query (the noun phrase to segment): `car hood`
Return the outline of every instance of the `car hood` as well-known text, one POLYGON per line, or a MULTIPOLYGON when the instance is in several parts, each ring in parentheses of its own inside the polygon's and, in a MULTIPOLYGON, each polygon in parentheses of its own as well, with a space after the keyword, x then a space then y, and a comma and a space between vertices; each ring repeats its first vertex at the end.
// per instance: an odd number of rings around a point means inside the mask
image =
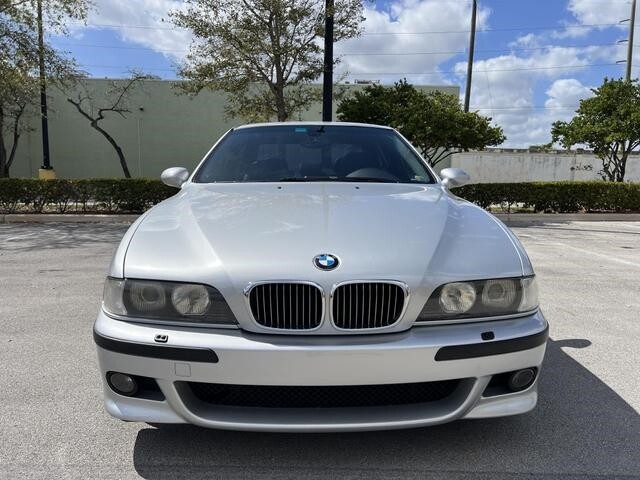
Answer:
POLYGON ((240 290, 250 282, 269 280, 310 280, 327 287, 342 281, 358 279, 383 279, 404 281, 409 286, 432 286, 443 281, 513 276, 522 275, 526 257, 515 239, 499 221, 479 208, 457 198, 439 185, 358 184, 322 182, 318 183, 213 184, 188 184, 175 196, 153 208, 137 226, 126 251, 123 274, 130 278, 150 278, 180 281, 198 281, 214 285, 222 291, 227 289, 240 290), (331 253, 340 259, 340 266, 332 271, 320 271, 313 264, 314 255, 331 253))

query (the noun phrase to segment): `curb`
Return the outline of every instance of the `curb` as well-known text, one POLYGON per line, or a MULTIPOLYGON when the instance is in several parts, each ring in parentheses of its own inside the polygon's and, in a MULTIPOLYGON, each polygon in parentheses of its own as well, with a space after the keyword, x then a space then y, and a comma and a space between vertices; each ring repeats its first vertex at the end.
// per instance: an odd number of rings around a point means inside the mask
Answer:
MULTIPOLYGON (((558 214, 496 213, 493 215, 509 226, 522 226, 544 224, 551 224, 575 222, 640 222, 640 214, 636 213, 622 214, 618 213, 570 214, 558 214)), ((140 216, 136 214, 105 215, 95 214, 5 214, 0 216, 0 223, 94 223, 117 224, 131 224, 140 216)))
POLYGON ((129 224, 134 222, 140 216, 135 214, 110 215, 88 214, 6 214, 0 216, 0 223, 95 223, 118 224, 129 224))
POLYGON ((556 214, 516 213, 512 214, 506 213, 494 213, 494 216, 509 226, 530 226, 548 224, 558 224, 574 222, 640 222, 640 214, 636 213, 594 213, 556 214))

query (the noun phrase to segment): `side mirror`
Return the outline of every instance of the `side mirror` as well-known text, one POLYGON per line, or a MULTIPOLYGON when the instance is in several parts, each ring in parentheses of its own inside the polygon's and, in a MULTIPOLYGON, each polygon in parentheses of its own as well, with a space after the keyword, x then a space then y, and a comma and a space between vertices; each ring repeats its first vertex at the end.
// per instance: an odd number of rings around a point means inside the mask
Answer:
POLYGON ((442 183, 446 188, 458 187, 466 184, 470 182, 470 178, 468 174, 463 170, 458 168, 446 168, 441 171, 440 175, 442 179, 442 183))
POLYGON ((162 182, 167 185, 172 187, 181 188, 183 184, 187 181, 189 177, 189 173, 187 169, 182 167, 173 167, 167 169, 162 172, 161 177, 162 182))

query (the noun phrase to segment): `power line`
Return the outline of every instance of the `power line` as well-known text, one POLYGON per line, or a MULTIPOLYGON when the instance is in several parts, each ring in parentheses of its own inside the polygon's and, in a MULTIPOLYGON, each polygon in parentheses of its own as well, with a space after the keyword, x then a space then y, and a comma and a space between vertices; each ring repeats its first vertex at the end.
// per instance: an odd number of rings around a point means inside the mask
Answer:
MULTIPOLYGON (((600 67, 617 66, 617 63, 603 63, 601 64, 559 65, 540 67, 526 67, 482 70, 475 70, 476 72, 483 73, 505 72, 524 71, 541 71, 559 69, 570 69, 581 68, 600 67)), ((432 70, 434 71, 416 72, 352 72, 348 71, 347 74, 351 76, 366 76, 389 75, 396 75, 400 76, 407 75, 437 75, 447 73, 461 73, 456 70, 432 70)), ((129 66, 83 64, 81 68, 95 68, 116 69, 127 70, 133 68, 129 66)), ((163 67, 141 67, 137 66, 136 68, 143 70, 149 70, 175 72, 175 70, 163 67)))
MULTIPOLYGON (((490 49, 476 49, 477 53, 525 52, 530 51, 542 51, 551 49, 568 48, 582 49, 615 46, 620 45, 617 42, 613 43, 594 44, 580 45, 548 45, 537 47, 524 47, 512 48, 490 49)), ((67 42, 57 43, 60 46, 113 49, 132 50, 146 50, 161 53, 188 53, 188 50, 180 49, 157 49, 153 47, 91 44, 67 42)), ((350 52, 340 53, 341 56, 410 56, 433 55, 453 55, 467 53, 464 50, 458 51, 409 52, 350 52)))
MULTIPOLYGON (((476 30, 480 32, 506 31, 533 30, 554 30, 562 28, 569 29, 608 27, 620 26, 620 23, 603 23, 601 24, 563 25, 550 26, 498 28, 486 28, 476 30)), ((115 28, 143 29, 160 30, 167 30, 172 31, 176 30, 183 31, 189 31, 189 29, 180 27, 170 26, 165 27, 157 25, 139 25, 117 24, 87 23, 81 23, 75 22, 71 24, 80 27, 115 28)), ((438 31, 416 32, 363 32, 362 36, 373 35, 412 35, 462 33, 469 33, 469 30, 460 30, 456 31, 438 31)), ((616 3, 623 4, 630 4, 630 0, 582 0, 582 3, 609 5, 616 3)), ((472 0, 464 0, 460 1, 450 0, 438 0, 438 2, 445 3, 463 3, 468 5, 472 5, 472 0)), ((502 1, 512 3, 512 0, 492 0, 495 1, 502 1)))
MULTIPOLYGON (((629 4, 632 2, 629 0, 581 0, 580 3, 599 4, 609 5, 614 4, 629 4)), ((515 2, 512 0, 491 0, 491 3, 502 2, 507 2, 512 4, 515 3, 524 3, 528 0, 523 0, 519 2, 515 2)), ((548 0, 552 3, 558 0, 548 0)), ((463 2, 469 0, 463 0, 463 2)), ((445 1, 447 0, 442 0, 445 1)))
POLYGON ((145 71, 149 70, 158 71, 163 71, 175 73, 177 70, 164 67, 146 67, 134 66, 136 67, 128 66, 106 65, 89 64, 80 65, 80 68, 98 68, 109 69, 130 70, 135 69, 145 71))
POLYGON ((578 107, 578 105, 572 106, 557 106, 551 107, 543 106, 539 106, 531 105, 533 106, 513 107, 477 107, 472 106, 469 110, 486 110, 507 111, 512 110, 516 111, 525 110, 576 110, 578 107))
POLYGON ((153 47, 139 46, 112 45, 94 44, 76 43, 70 42, 57 42, 56 45, 64 47, 77 47, 98 48, 111 49, 134 50, 147 50, 160 53, 187 53, 189 50, 181 49, 157 49, 153 47))
MULTIPOLYGON (((602 24, 563 25, 553 26, 544 26, 526 27, 528 26, 505 28, 487 28, 477 29, 477 32, 505 32, 512 31, 533 30, 540 31, 547 30, 570 29, 609 27, 619 27, 620 23, 604 23, 602 24)), ((385 35, 416 35, 439 34, 461 34, 470 33, 470 30, 452 30, 450 31, 434 31, 412 32, 364 32, 362 36, 385 35)))
MULTIPOLYGON (((529 30, 538 30, 536 31, 546 30, 595 28, 606 27, 620 27, 620 23, 601 23, 599 24, 565 25, 545 26, 532 26, 534 27, 525 26, 505 28, 484 28, 476 30, 479 32, 499 32, 529 30)), ((103 28, 141 29, 175 31, 189 31, 188 29, 177 27, 166 27, 155 25, 138 25, 116 24, 105 24, 93 23, 81 24, 75 23, 76 26, 103 28)), ((470 33, 470 30, 447 30, 437 31, 404 32, 363 32, 361 36, 388 35, 417 35, 440 34, 461 34, 470 33)))
MULTIPOLYGON (((475 53, 490 53, 511 52, 542 51, 555 48, 584 48, 582 49, 605 47, 619 45, 616 41, 615 43, 580 45, 548 45, 537 47, 490 49, 476 49, 475 53)), ((375 52, 351 53, 341 53, 342 56, 395 56, 428 55, 455 54, 461 54, 468 53, 465 51, 442 51, 440 52, 389 52, 379 53, 375 52)))
MULTIPOLYGON (((475 72, 484 73, 504 72, 523 71, 539 71, 558 69, 588 68, 591 67, 601 67, 616 66, 619 64, 613 63, 604 63, 600 64, 558 65, 543 67, 530 67, 510 68, 500 69, 478 70, 474 70, 475 72)), ((424 75, 431 74, 454 73, 461 73, 456 70, 441 70, 439 71, 417 72, 347 72, 351 75, 365 75, 369 76, 382 75, 424 75)))
POLYGON ((74 25, 81 27, 111 28, 138 29, 163 30, 176 31, 174 30, 183 31, 189 31, 189 29, 178 27, 165 27, 154 25, 138 25, 116 24, 110 24, 88 23, 75 23, 74 25))
MULTIPOLYGON (((531 105, 524 106, 518 107, 508 107, 479 106, 475 105, 470 107, 470 110, 489 110, 506 111, 513 110, 517 111, 522 110, 573 110, 577 109, 579 105, 575 105, 571 106, 555 106, 551 107, 547 106, 531 105)), ((160 82, 167 81, 166 79, 146 79, 145 82, 160 82)), ((101 78, 92 78, 92 80, 101 80, 101 78)), ((184 81, 182 80, 169 80, 172 81, 184 81)), ((110 78, 114 80, 118 80, 118 78, 110 78)), ((632 68, 640 68, 639 66, 632 68)))

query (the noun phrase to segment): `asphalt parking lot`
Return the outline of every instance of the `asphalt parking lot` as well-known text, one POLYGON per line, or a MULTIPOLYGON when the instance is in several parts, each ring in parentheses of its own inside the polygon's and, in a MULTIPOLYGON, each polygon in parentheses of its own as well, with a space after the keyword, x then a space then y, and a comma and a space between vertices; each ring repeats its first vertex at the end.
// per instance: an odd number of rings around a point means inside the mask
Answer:
POLYGON ((575 222, 513 228, 528 250, 538 274, 543 309, 551 324, 551 337, 541 379, 539 407, 532 413, 517 417, 477 421, 465 421, 424 429, 384 432, 337 434, 278 434, 213 431, 189 426, 155 427, 117 421, 103 412, 101 390, 91 332, 101 295, 102 283, 110 258, 127 226, 100 224, 1 224, 0 232, 0 478, 253 478, 428 479, 640 478, 640 222, 575 222))

